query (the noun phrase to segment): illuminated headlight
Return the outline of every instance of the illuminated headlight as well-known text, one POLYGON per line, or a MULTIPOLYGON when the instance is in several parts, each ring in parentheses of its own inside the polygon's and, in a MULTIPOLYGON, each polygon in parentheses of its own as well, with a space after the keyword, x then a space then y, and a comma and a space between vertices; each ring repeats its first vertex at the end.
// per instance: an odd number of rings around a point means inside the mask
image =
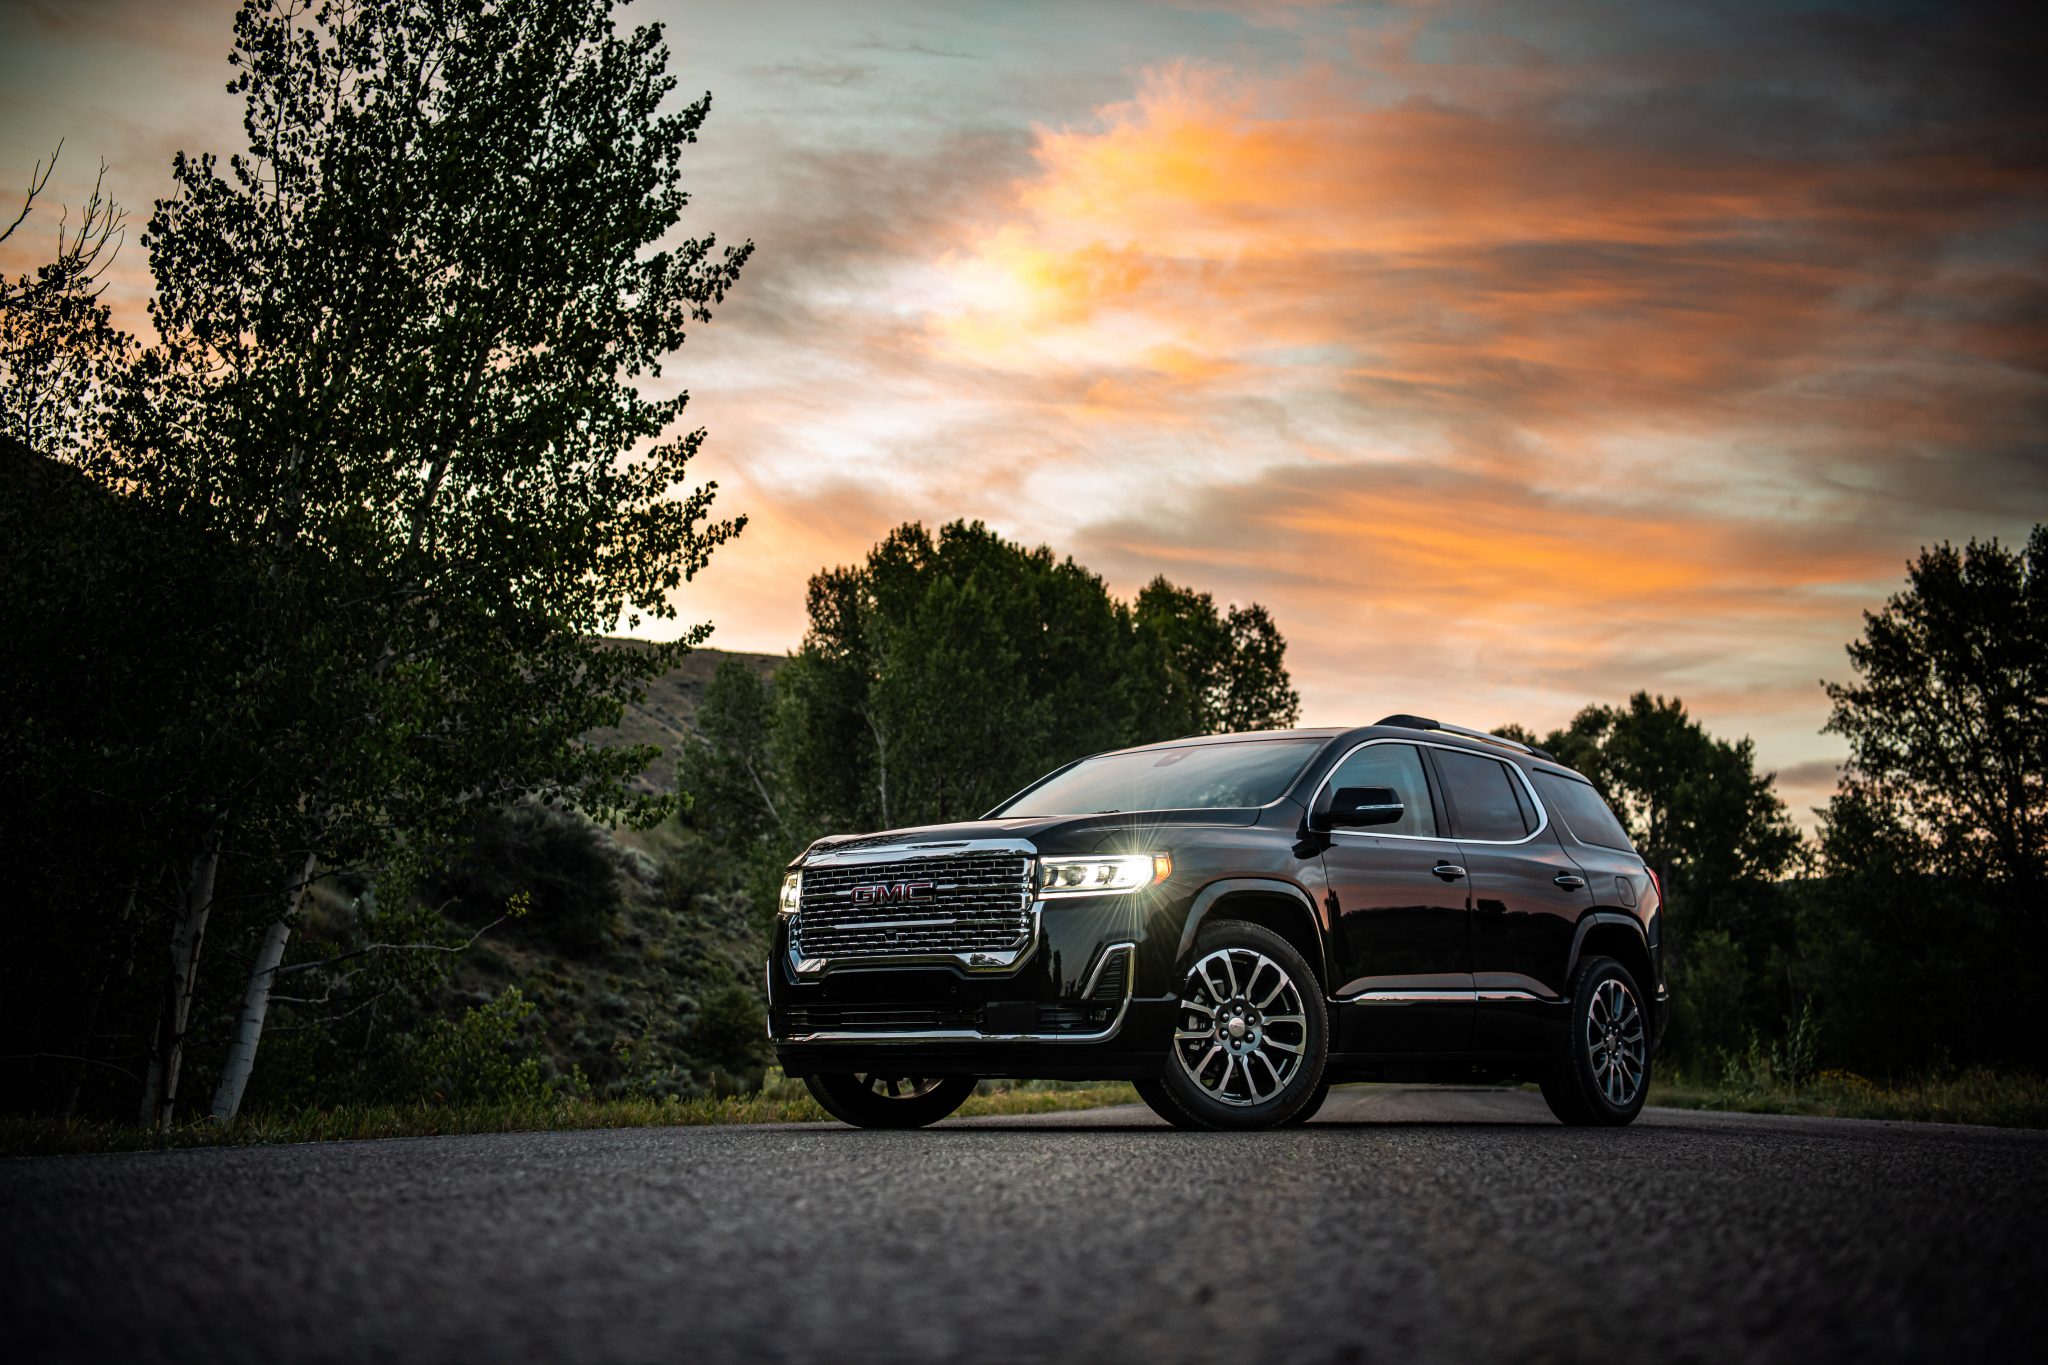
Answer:
POLYGON ((800 903, 802 873, 799 871, 785 876, 779 896, 778 908, 781 915, 793 915, 798 911, 800 903))
POLYGON ((1046 896, 1128 894, 1165 879, 1172 871, 1171 857, 1165 854, 1130 854, 1106 856, 1045 858, 1041 860, 1039 895, 1046 896))

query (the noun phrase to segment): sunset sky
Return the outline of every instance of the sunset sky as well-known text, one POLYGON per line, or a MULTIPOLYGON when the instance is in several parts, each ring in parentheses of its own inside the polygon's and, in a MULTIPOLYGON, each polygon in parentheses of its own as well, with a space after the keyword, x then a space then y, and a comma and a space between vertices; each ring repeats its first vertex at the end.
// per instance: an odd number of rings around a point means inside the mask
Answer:
MULTIPOLYGON (((752 524, 679 602, 724 647, 781 652, 800 640, 806 576, 857 558, 896 522, 969 518, 1077 558, 1127 595, 1156 573, 1275 612, 1310 724, 1364 722, 1396 710, 1542 729, 1637 689, 1680 695, 1717 733, 1752 735, 1801 818, 1834 784, 1820 678, 1846 676, 1843 647, 1929 541, 2023 533, 2048 513, 2048 46, 2029 11, 1904 4, 1285 3, 641 3, 626 17, 666 22, 683 91, 715 93, 703 141, 686 163, 687 231, 758 243, 739 290, 668 371, 711 434, 701 471, 752 524)), ((9 0, 0 10, 0 182, 12 186, 65 137, 52 202, 79 201, 99 158, 137 225, 168 185, 171 152, 238 146, 240 106, 223 91, 233 0, 9 0)), ((132 231, 110 297, 139 329, 147 266, 132 231)), ((0 250, 10 271, 47 248, 54 212, 0 250)))

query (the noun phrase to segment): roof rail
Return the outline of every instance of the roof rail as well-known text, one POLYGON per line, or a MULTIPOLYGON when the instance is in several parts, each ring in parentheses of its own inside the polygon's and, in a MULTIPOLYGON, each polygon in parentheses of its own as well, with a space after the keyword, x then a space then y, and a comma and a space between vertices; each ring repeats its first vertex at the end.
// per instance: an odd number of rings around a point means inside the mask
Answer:
POLYGON ((1440 722, 1433 719, 1401 713, 1385 717, 1376 724, 1402 728, 1439 731, 1477 740, 1523 753, 1535 754, 1541 752, 1517 740, 1459 725, 1440 722))

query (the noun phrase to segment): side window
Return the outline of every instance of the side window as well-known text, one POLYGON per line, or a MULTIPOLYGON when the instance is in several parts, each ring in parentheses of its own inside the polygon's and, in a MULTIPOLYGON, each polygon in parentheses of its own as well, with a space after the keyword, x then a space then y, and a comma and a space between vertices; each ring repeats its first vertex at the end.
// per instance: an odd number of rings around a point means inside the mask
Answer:
POLYGON ((1371 744, 1352 753, 1332 774, 1327 785, 1331 792, 1344 787, 1382 787, 1392 789, 1406 808, 1402 819, 1394 824, 1372 827, 1363 833, 1434 837, 1438 833, 1423 763, 1415 746, 1398 743, 1371 744))
POLYGON ((1571 834, 1582 843, 1632 851, 1632 844, 1619 821, 1594 787, 1583 781, 1539 770, 1535 774, 1535 781, 1546 804, 1562 821, 1571 834))
POLYGON ((1518 841, 1530 833, 1534 822, 1533 811, 1525 822, 1525 799, 1514 776, 1502 762, 1481 755, 1439 748, 1434 756, 1445 786, 1456 838, 1505 842, 1518 841))

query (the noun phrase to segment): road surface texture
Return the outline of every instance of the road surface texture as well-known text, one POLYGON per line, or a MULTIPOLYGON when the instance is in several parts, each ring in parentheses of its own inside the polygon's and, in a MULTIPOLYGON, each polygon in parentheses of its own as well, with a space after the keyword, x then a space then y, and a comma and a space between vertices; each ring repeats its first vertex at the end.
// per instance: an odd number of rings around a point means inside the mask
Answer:
POLYGON ((655 1129, 419 1139, 0 1162, 0 1303, 12 1360, 401 1361, 1193 1361, 1197 1362, 2035 1360, 2048 1326, 2048 1133, 1654 1111, 1626 1131, 1567 1130, 1526 1091, 1348 1088, 1307 1128, 1259 1135, 1179 1134, 1138 1109, 953 1122, 919 1133, 869 1133, 831 1125, 655 1129))

